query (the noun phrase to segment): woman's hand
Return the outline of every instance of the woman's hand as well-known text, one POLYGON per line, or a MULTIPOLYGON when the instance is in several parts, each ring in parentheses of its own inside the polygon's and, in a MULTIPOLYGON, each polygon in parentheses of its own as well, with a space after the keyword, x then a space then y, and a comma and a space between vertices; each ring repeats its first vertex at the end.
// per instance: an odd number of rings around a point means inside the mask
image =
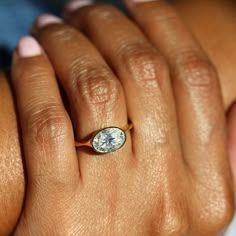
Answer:
POLYGON ((32 38, 25 38, 19 43, 12 67, 12 74, 21 124, 28 183, 25 205, 14 235, 156 235, 214 235, 221 230, 230 222, 234 210, 232 184, 226 146, 224 109, 216 72, 201 48, 188 32, 171 7, 163 1, 154 1, 149 3, 128 4, 129 10, 154 45, 151 45, 140 29, 113 7, 104 5, 87 6, 67 14, 67 20, 84 32, 87 37, 78 31, 50 16, 41 16, 36 23, 34 30, 35 35, 45 50, 46 54, 32 38), (134 125, 132 132, 127 132, 127 141, 124 147, 116 152, 102 156, 85 149, 75 150, 72 123, 74 127, 77 140, 84 140, 92 132, 108 126, 124 127, 129 119, 134 125), (61 99, 54 70, 67 96, 72 120, 68 116, 61 99))
POLYGON ((24 181, 24 177, 21 148, 20 148, 17 119, 14 104, 12 97, 12 93, 9 78, 9 73, 4 72, 0 72, 0 93, 1 97, 0 102, 0 210, 0 236, 10 235, 11 231, 16 224, 18 218, 21 212, 24 196, 24 188, 25 186, 24 181))

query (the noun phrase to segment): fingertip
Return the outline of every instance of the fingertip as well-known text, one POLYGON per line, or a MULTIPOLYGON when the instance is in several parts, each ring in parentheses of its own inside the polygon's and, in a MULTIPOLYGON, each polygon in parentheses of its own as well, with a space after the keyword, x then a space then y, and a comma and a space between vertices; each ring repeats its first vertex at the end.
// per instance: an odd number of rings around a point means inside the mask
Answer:
POLYGON ((73 13, 80 9, 81 8, 92 5, 95 3, 94 0, 72 0, 68 1, 65 5, 63 12, 63 16, 65 20, 66 21, 70 21, 71 16, 72 18, 73 13))
POLYGON ((68 2, 65 6, 64 11, 67 12, 72 12, 78 10, 80 8, 85 7, 83 6, 88 6, 94 4, 94 1, 92 0, 70 0, 72 1, 68 1, 68 2))
POLYGON ((21 38, 18 43, 17 48, 15 52, 13 57, 13 61, 15 61, 17 57, 22 58, 26 58, 38 56, 42 54, 42 50, 40 45, 39 44, 36 39, 30 36, 26 36, 22 38, 21 38))
POLYGON ((63 22, 64 21, 60 18, 54 15, 45 13, 46 14, 39 15, 35 20, 32 26, 31 31, 33 34, 33 35, 37 33, 38 30, 51 24, 59 24, 63 22))

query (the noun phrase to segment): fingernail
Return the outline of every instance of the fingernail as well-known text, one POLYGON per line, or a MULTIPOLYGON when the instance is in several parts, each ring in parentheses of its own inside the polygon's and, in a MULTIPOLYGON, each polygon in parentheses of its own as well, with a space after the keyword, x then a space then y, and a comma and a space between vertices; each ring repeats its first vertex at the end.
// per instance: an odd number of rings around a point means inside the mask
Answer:
POLYGON ((91 5, 95 2, 92 0, 72 0, 68 2, 65 6, 65 11, 71 12, 69 11, 74 11, 85 6, 91 5))
POLYGON ((35 21, 34 26, 35 27, 39 29, 44 27, 50 24, 58 23, 62 23, 62 19, 56 16, 49 14, 42 14, 44 15, 40 15, 35 21))
POLYGON ((38 56, 42 54, 42 52, 41 48, 39 44, 34 38, 30 36, 26 36, 26 37, 21 38, 19 42, 18 41, 17 52, 18 56, 22 58, 26 58, 38 56))

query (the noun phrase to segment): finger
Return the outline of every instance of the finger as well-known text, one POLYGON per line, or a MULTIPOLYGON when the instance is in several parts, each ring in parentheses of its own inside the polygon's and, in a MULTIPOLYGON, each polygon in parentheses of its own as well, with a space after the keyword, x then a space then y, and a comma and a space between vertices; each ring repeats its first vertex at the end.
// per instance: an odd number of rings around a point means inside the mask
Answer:
POLYGON ((71 189, 78 185, 79 177, 79 168, 74 143, 73 130, 68 116, 65 110, 61 99, 53 70, 47 58, 38 44, 32 37, 26 37, 19 41, 17 50, 15 53, 12 65, 12 72, 13 84, 16 94, 17 105, 21 123, 22 134, 27 170, 29 192, 34 191, 41 191, 45 190, 50 194, 55 194, 54 191, 71 189))
POLYGON ((210 173, 209 167, 213 171, 220 168, 227 167, 226 163, 225 140, 225 120, 224 116, 222 98, 217 75, 213 66, 199 45, 186 27, 171 6, 164 1, 152 1, 148 3, 138 4, 131 1, 126 1, 132 15, 151 40, 155 46, 159 48, 167 59, 171 67, 176 104, 179 116, 179 123, 184 152, 191 169, 198 171, 200 176, 205 172, 210 173), (194 145, 196 151, 191 150, 194 145), (205 158, 199 158, 199 156, 205 156, 205 158))
POLYGON ((0 138, 0 148, 1 152, 0 163, 0 174, 1 172, 0 187, 1 191, 0 198, 0 209, 1 207, 0 216, 0 235, 10 235, 14 226, 15 226, 22 210, 22 204, 24 199, 25 189, 25 184, 24 171, 22 159, 22 155, 20 143, 20 137, 18 127, 17 117, 14 104, 14 97, 10 83, 10 77, 8 72, 0 72, 0 92, 1 96, 0 105, 0 131, 1 129, 0 138))
MULTIPOLYGON (((168 68, 160 54, 150 44, 138 28, 114 7, 100 4, 78 9, 75 11, 66 13, 68 22, 82 30, 97 47, 112 67, 118 76, 124 89, 125 93, 129 116, 134 124, 135 128, 132 133, 132 141, 135 155, 138 165, 140 176, 150 178, 148 182, 150 189, 165 188, 165 191, 170 188, 169 184, 176 182, 176 181, 165 182, 166 178, 173 179, 179 179, 181 174, 184 173, 180 150, 179 148, 175 111, 170 82, 169 77, 168 68), (104 32, 109 32, 109 34, 104 34, 104 32), (173 173, 177 174, 174 177, 173 173)), ((183 181, 178 182, 183 184, 183 181)))
MULTIPOLYGON (((39 17, 36 24, 38 28, 37 36, 40 42, 46 51, 56 71, 60 81, 66 92, 74 118, 74 122, 77 135, 78 141, 84 140, 92 133, 102 128, 113 126, 122 128, 127 125, 128 121, 125 98, 121 84, 95 47, 79 32, 71 27, 61 23, 44 25, 46 15, 39 17)), ((114 174, 119 169, 124 172, 127 168, 132 160, 132 154, 131 140, 129 136, 129 132, 127 132, 127 143, 119 150, 110 154, 106 154, 104 157, 94 158, 95 153, 86 151, 83 149, 78 148, 79 159, 82 172, 83 178, 95 178, 97 182, 98 176, 109 176, 114 174)))
MULTIPOLYGON (((232 195, 232 185, 226 145, 226 135, 224 111, 223 103, 217 75, 213 66, 204 52, 171 6, 165 0, 140 2, 131 1, 126 1, 130 13, 154 45, 159 48, 168 61, 170 66, 177 110, 180 134, 183 152, 191 174, 197 182, 194 187, 201 199, 205 199, 204 202, 208 202, 203 209, 200 209, 198 214, 203 215, 199 222, 204 224, 204 219, 208 219, 210 213, 214 218, 215 224, 218 228, 221 221, 228 222, 232 219, 232 208, 233 204, 232 195), (209 206, 215 205, 217 210, 212 211, 209 206), (212 189, 215 194, 210 194, 206 189, 212 189), (216 215, 216 211, 220 213, 216 215)), ((194 205, 199 201, 199 197, 195 196, 192 200, 194 205)))

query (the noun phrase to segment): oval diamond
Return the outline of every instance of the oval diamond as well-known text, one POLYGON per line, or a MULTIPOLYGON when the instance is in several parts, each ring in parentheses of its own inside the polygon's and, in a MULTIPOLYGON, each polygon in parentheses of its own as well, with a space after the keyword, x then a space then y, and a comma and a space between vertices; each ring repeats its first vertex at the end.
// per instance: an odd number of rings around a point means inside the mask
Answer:
POLYGON ((91 143, 92 143, 93 148, 98 152, 101 153, 108 153, 116 151, 121 148, 124 144, 126 140, 126 135, 124 131, 122 129, 114 127, 111 127, 100 130, 96 135, 95 135, 91 143))

